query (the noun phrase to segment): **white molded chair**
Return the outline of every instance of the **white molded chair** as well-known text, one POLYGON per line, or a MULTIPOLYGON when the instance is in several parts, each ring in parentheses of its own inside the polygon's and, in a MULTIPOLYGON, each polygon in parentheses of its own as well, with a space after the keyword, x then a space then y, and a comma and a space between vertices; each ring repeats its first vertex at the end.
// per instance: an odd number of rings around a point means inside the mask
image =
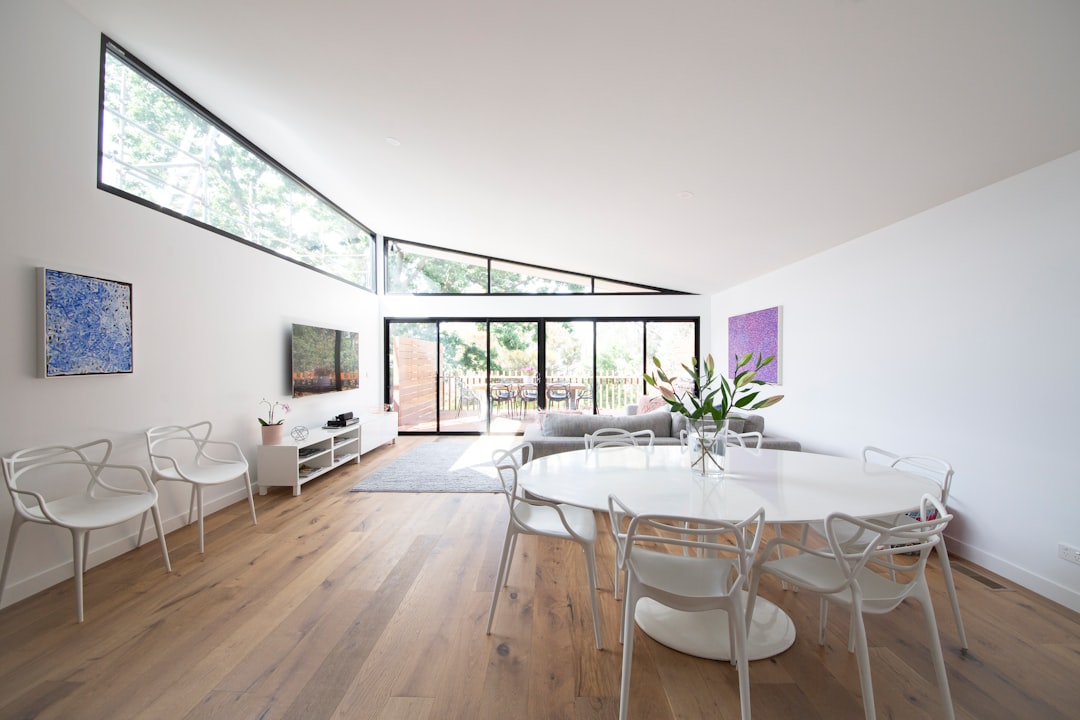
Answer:
MULTIPOLYGON (((756 431, 743 433, 737 433, 729 430, 726 434, 726 444, 729 446, 737 446, 750 449, 760 449, 763 441, 763 437, 762 433, 756 431)), ((680 432, 680 444, 684 447, 688 445, 689 432, 683 428, 680 432)))
POLYGON ((15 543, 20 528, 25 521, 67 528, 72 533, 75 587, 78 623, 83 623, 83 575, 88 558, 89 534, 93 530, 120 524, 151 512, 156 528, 166 571, 172 571, 157 503, 158 494, 145 469, 139 466, 108 463, 114 445, 107 438, 75 446, 49 446, 24 449, 3 458, 3 474, 15 509, 0 578, 0 597, 5 586, 15 543), (80 492, 74 486, 84 484, 80 492))
POLYGON ((627 719, 633 649, 635 611, 639 600, 649 598, 665 606, 684 612, 700 612, 721 609, 727 612, 731 662, 737 666, 742 718, 748 720, 751 716, 746 613, 744 598, 751 563, 757 551, 764 519, 764 507, 737 524, 686 516, 637 515, 613 494, 609 498, 609 515, 617 546, 617 554, 626 573, 626 592, 620 636, 624 644, 623 651, 619 714, 620 720, 627 719), (694 526, 694 536, 686 536, 687 526, 694 526))
POLYGON ((498 598, 506 584, 518 535, 527 534, 568 540, 580 544, 585 552, 586 566, 591 595, 595 641, 598 649, 602 649, 597 591, 595 545, 597 532, 595 518, 591 510, 575 506, 548 502, 523 495, 518 489, 518 457, 523 457, 527 448, 529 457, 533 457, 531 444, 523 443, 508 450, 496 450, 492 456, 492 461, 502 483, 509 508, 509 516, 496 583, 493 592, 486 634, 491 634, 498 598))
MULTIPOLYGON (((204 552, 204 523, 203 490, 205 486, 217 485, 241 479, 247 492, 253 525, 257 523, 248 463, 236 442, 211 439, 212 425, 209 420, 186 426, 175 425, 151 427, 145 434, 152 469, 151 476, 154 482, 173 481, 190 483, 192 487, 187 524, 197 513, 200 554, 204 552)), ((143 529, 141 525, 139 537, 141 541, 143 529)))
MULTIPOLYGON (((887 466, 926 477, 937 483, 940 488, 939 501, 946 509, 954 470, 947 461, 937 457, 912 455, 904 456, 872 446, 865 446, 862 453, 864 462, 887 466)), ((961 645, 961 654, 967 654, 968 644, 962 619, 959 602, 943 534, 936 548, 961 645)), ((919 518, 918 513, 901 514, 872 518, 871 522, 886 527, 890 527, 919 518)), ((860 537, 857 529, 848 528, 846 532, 842 525, 838 525, 836 531, 841 540, 847 535, 856 535, 854 539, 849 537, 843 544, 848 551, 858 550, 866 537, 860 537)), ((824 529, 820 523, 814 523, 809 526, 820 534, 824 535, 824 529)), ((808 530, 804 527, 802 538, 805 545, 808 530)))
POLYGON ((632 432, 621 428, 608 427, 599 429, 584 436, 586 449, 597 449, 605 447, 631 446, 640 447, 652 447, 655 439, 655 433, 650 429, 645 429, 632 432))
POLYGON ((850 609, 849 650, 857 653, 865 717, 869 720, 876 718, 864 614, 885 614, 900 606, 908 596, 917 599, 922 608, 945 716, 951 719, 954 714, 943 655, 930 593, 924 576, 928 554, 941 540, 942 534, 952 516, 946 513, 943 505, 931 495, 923 495, 919 517, 934 518, 920 521, 905 515, 907 522, 891 528, 840 513, 831 514, 825 521, 825 533, 829 547, 815 549, 791 540, 780 538, 769 541, 753 566, 747 612, 751 617, 761 575, 769 574, 809 592, 821 595, 819 644, 824 645, 828 602, 850 609), (799 554, 768 561, 772 549, 781 545, 793 546, 799 554), (859 549, 852 550, 854 539, 851 534, 854 529, 859 549), (918 555, 912 563, 906 555, 918 555))
POLYGON ((752 432, 738 433, 729 430, 727 434, 727 444, 752 449, 760 449, 763 441, 763 437, 762 433, 756 431, 752 432))

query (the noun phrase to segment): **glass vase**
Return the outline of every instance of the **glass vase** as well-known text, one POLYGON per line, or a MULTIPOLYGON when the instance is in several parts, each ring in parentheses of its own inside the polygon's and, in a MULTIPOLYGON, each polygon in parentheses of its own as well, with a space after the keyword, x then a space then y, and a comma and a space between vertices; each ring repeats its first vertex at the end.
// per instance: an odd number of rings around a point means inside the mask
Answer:
POLYGON ((727 468, 728 459, 726 438, 728 427, 728 420, 724 419, 720 425, 716 425, 710 420, 703 420, 691 421, 687 436, 687 445, 693 472, 701 476, 716 477, 723 476, 727 468))

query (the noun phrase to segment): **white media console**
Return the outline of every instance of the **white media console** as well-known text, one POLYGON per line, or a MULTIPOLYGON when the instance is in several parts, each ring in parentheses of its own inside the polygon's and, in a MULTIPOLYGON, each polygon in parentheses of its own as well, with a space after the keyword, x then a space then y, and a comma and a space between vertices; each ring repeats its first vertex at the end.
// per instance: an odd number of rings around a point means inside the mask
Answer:
POLYGON ((257 479, 260 495, 266 495, 269 487, 291 487, 294 496, 298 496, 302 485, 348 462, 358 463, 361 455, 384 444, 395 442, 397 437, 398 415, 394 412, 372 414, 360 414, 358 422, 344 427, 311 429, 305 439, 298 441, 288 436, 280 445, 259 445, 257 457, 257 479))

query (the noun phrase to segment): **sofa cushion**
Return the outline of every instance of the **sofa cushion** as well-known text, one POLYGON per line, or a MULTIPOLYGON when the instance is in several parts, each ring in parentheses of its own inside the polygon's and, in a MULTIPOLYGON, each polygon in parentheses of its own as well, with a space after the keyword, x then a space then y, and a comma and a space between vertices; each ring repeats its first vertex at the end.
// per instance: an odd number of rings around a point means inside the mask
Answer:
POLYGON ((545 417, 541 434, 548 437, 582 437, 599 429, 609 427, 621 428, 633 432, 641 430, 652 430, 656 437, 672 437, 672 414, 665 412, 653 412, 643 415, 626 416, 604 415, 574 415, 558 413, 548 413, 545 417))
POLYGON ((765 419, 763 415, 753 414, 733 413, 729 415, 729 429, 735 432, 742 433, 754 432, 765 433, 765 419), (742 429, 735 429, 734 424, 736 420, 742 420, 742 429))
POLYGON ((661 395, 643 395, 639 400, 636 413, 638 415, 642 415, 661 408, 668 409, 668 404, 661 395))
MULTIPOLYGON (((758 432, 764 434, 765 419, 762 415, 731 412, 728 418, 728 430, 735 433, 758 432)), ((677 437, 680 431, 689 427, 689 422, 682 414, 672 413, 672 436, 677 437)))

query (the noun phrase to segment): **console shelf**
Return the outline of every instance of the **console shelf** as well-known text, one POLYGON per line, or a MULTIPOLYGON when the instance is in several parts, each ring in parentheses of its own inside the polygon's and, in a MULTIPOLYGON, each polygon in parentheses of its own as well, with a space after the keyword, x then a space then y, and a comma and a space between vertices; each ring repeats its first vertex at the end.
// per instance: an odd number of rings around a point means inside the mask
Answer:
POLYGON ((257 457, 257 479, 260 495, 266 495, 269 487, 291 487, 293 496, 298 496, 303 484, 349 462, 358 463, 361 455, 387 442, 397 442, 397 413, 384 413, 361 416, 358 423, 340 428, 320 428, 310 430, 307 438, 301 441, 290 438, 278 445, 259 445, 257 457))

